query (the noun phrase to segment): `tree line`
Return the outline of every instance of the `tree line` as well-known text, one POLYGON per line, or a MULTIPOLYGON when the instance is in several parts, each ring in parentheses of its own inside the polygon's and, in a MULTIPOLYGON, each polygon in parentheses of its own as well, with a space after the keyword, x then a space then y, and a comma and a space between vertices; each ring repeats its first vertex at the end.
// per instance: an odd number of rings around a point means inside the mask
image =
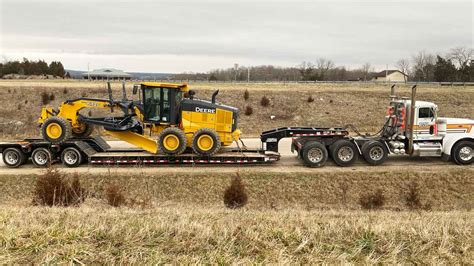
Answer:
MULTIPOLYGON (((224 69, 215 69, 205 73, 183 73, 174 75, 172 79, 183 80, 236 81, 353 81, 364 81, 371 80, 375 74, 373 66, 368 62, 355 69, 349 69, 344 66, 337 66, 332 60, 324 58, 319 58, 315 62, 305 61, 298 65, 293 67, 281 67, 269 65, 247 67, 236 64, 232 67, 224 69)), ((411 58, 402 58, 395 63, 395 68, 406 75, 405 81, 426 82, 474 82, 474 67, 473 48, 457 47, 444 54, 432 54, 425 51, 421 51, 411 56, 411 58)))
POLYGON ((64 67, 60 61, 52 61, 49 65, 43 60, 31 61, 25 58, 21 61, 7 61, 0 64, 0 77, 10 74, 27 75, 51 75, 59 77, 66 77, 69 75, 65 71, 64 67))

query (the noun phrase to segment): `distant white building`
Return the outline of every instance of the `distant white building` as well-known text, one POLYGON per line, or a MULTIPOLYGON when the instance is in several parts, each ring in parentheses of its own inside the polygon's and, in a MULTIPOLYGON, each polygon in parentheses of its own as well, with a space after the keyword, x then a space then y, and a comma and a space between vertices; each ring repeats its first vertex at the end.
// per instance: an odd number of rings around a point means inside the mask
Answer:
POLYGON ((96 69, 92 71, 86 72, 82 74, 83 79, 100 80, 129 80, 131 79, 131 75, 121 70, 110 68, 105 68, 101 69, 96 69))
POLYGON ((407 78, 407 75, 404 73, 398 70, 384 70, 380 72, 373 75, 372 81, 394 82, 405 82, 407 78))

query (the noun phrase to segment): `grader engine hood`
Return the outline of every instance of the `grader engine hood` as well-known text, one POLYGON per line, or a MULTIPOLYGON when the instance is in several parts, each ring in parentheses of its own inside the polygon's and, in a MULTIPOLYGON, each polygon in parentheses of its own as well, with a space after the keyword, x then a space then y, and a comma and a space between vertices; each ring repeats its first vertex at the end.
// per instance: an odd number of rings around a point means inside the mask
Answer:
MULTIPOLYGON (((212 114, 216 115, 221 112, 226 114, 221 118, 226 121, 216 121, 219 123, 232 124, 230 133, 231 132, 235 131, 237 128, 238 109, 234 107, 229 106, 216 103, 213 103, 209 101, 197 99, 185 99, 181 101, 180 107, 182 112, 192 112, 204 114, 212 114)), ((217 120, 221 119, 219 115, 217 120)))

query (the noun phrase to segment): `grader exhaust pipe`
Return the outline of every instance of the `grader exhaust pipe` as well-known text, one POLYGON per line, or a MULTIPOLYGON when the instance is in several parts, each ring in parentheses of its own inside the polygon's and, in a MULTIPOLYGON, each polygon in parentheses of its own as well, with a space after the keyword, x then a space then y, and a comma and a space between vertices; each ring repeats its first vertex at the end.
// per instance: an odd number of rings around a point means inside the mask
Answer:
POLYGON ((414 150, 413 138, 414 130, 414 126, 415 116, 414 111, 415 113, 416 95, 416 89, 417 85, 414 85, 412 88, 411 98, 410 113, 410 120, 409 133, 408 152, 411 156, 413 154, 414 150))

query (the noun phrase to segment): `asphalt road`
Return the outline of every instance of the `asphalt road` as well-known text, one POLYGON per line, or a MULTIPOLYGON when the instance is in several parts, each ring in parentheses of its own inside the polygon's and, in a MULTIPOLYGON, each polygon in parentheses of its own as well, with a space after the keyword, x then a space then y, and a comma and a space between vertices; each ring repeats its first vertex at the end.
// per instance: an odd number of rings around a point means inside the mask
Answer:
MULTIPOLYGON (((438 158, 411 158, 407 156, 392 156, 381 166, 370 166, 361 159, 350 167, 339 167, 329 160, 323 168, 308 168, 303 166, 301 161, 297 159, 296 154, 291 154, 291 139, 284 139, 280 141, 279 149, 281 156, 280 161, 266 165, 194 165, 152 166, 141 167, 133 166, 116 166, 110 167, 83 165, 77 168, 68 168, 64 167, 59 163, 53 164, 66 172, 74 172, 94 174, 104 174, 112 172, 117 174, 124 173, 135 173, 152 174, 157 172, 184 173, 233 172, 239 171, 244 172, 272 172, 276 173, 285 172, 299 172, 354 171, 374 171, 378 172, 391 171, 437 171, 449 169, 474 168, 474 166, 458 166, 451 162, 445 162, 438 158)), ((36 168, 30 163, 15 169, 7 168, 1 159, 0 166, 0 174, 22 175, 39 174, 45 171, 40 168, 36 168)), ((245 145, 250 148, 260 148, 260 141, 257 137, 250 139, 244 139, 245 145)), ((122 141, 109 141, 108 143, 114 148, 127 148, 132 146, 122 141)))

